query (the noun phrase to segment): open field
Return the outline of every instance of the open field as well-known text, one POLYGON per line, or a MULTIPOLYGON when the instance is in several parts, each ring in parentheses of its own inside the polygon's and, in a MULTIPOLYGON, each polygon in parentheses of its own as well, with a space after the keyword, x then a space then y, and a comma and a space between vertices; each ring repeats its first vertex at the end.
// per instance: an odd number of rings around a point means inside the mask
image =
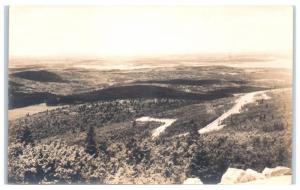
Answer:
MULTIPOLYGON (((204 184, 219 183, 222 176, 229 167, 244 169, 250 168, 260 172, 266 167, 286 166, 291 168, 292 100, 292 74, 290 69, 253 67, 238 67, 220 65, 204 65, 192 63, 181 66, 177 62, 164 67, 158 63, 151 67, 147 64, 132 63, 131 67, 107 69, 105 63, 100 70, 92 68, 100 62, 93 60, 83 69, 84 60, 74 65, 65 60, 65 64, 58 63, 59 69, 48 68, 45 64, 33 64, 25 68, 18 64, 10 69, 9 80, 9 169, 8 174, 10 183, 30 183, 59 184, 63 183, 138 184, 182 184, 187 178, 198 177, 204 184)), ((176 60, 181 63, 188 60, 176 60)))
POLYGON ((25 117, 27 115, 32 115, 41 112, 58 108, 60 106, 48 106, 44 103, 41 104, 39 104, 25 107, 12 109, 8 111, 9 118, 7 118, 11 121, 20 118, 25 117))

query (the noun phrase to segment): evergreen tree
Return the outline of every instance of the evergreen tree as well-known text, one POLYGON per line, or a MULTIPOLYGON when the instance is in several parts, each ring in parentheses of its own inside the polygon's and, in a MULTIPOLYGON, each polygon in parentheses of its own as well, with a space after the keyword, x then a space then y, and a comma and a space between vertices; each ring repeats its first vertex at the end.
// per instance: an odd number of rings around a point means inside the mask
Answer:
POLYGON ((132 122, 132 127, 136 127, 137 124, 135 120, 132 122))
POLYGON ((207 148, 200 146, 196 149, 198 150, 193 156, 191 160, 189 168, 187 171, 187 175, 192 177, 196 177, 200 178, 203 183, 206 184, 214 184, 220 182, 221 179, 223 175, 229 166, 229 165, 225 159, 224 161, 224 157, 222 158, 223 157, 218 158, 218 156, 212 157, 210 156, 209 149, 205 149, 207 148))
POLYGON ((99 143, 99 149, 102 153, 106 154, 107 152, 107 147, 108 149, 107 144, 105 141, 103 141, 99 143))
POLYGON ((25 145, 29 144, 33 144, 34 143, 31 130, 26 126, 21 132, 20 137, 19 135, 19 140, 20 142, 25 144, 25 145))
POLYGON ((193 139, 196 138, 194 139, 198 138, 199 134, 198 132, 198 128, 195 122, 193 121, 195 120, 191 120, 189 125, 190 129, 190 134, 193 139))
POLYGON ((88 131, 87 135, 86 142, 85 152, 89 153, 90 155, 94 155, 95 158, 97 155, 97 151, 96 144, 94 138, 95 134, 94 129, 95 128, 91 126, 88 131))

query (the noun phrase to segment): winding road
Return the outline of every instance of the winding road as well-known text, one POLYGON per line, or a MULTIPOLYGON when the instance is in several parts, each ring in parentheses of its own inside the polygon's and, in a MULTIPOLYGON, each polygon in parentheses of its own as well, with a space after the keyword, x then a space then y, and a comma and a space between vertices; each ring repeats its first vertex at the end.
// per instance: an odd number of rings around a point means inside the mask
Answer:
POLYGON ((254 102, 259 98, 262 99, 269 99, 270 97, 265 94, 268 91, 257 91, 253 92, 247 93, 243 95, 236 100, 236 104, 230 109, 212 122, 203 128, 202 127, 199 131, 198 130, 199 134, 207 133, 212 131, 216 131, 221 129, 225 126, 221 124, 221 123, 232 114, 240 113, 241 108, 245 105, 254 102))
POLYGON ((173 124, 176 120, 177 119, 163 119, 148 117, 143 117, 136 119, 136 121, 143 122, 149 122, 151 121, 164 123, 162 125, 152 131, 152 138, 156 138, 157 137, 162 133, 164 132, 166 128, 173 124))

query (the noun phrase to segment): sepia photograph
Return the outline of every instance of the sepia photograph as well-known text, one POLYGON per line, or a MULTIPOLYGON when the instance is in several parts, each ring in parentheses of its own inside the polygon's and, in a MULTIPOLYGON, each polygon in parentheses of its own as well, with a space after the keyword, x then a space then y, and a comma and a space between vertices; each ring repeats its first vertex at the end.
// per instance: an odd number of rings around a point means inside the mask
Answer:
POLYGON ((294 7, 285 5, 263 6, 245 5, 231 6, 183 5, 170 6, 164 5, 99 5, 95 6, 81 5, 59 5, 53 6, 13 5, 8 7, 8 89, 7 184, 100 184, 134 184, 138 185, 161 184, 214 184, 227 185, 238 184, 283 185, 292 184, 293 172, 292 156, 293 152, 293 65, 294 7))

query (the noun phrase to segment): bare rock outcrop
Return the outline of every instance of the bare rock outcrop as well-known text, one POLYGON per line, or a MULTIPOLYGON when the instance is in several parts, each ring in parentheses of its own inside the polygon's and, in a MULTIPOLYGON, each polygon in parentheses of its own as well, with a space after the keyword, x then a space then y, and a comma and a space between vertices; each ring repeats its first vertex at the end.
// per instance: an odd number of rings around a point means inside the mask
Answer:
POLYGON ((279 176, 284 176, 286 177, 282 178, 282 183, 285 184, 290 183, 291 179, 291 168, 279 166, 275 168, 265 168, 262 173, 260 173, 254 170, 250 169, 245 170, 241 169, 233 168, 228 168, 227 170, 222 177, 221 182, 218 184, 232 184, 247 183, 251 183, 256 184, 253 182, 257 181, 260 184, 264 184, 264 181, 269 183, 273 181, 274 183, 274 180, 270 178, 275 178, 279 176))
POLYGON ((264 179, 265 177, 261 174, 251 169, 247 169, 247 170, 232 168, 228 168, 224 175, 222 177, 220 185, 221 184, 232 184, 243 183, 260 179, 264 179))
POLYGON ((286 175, 282 176, 277 176, 268 178, 261 180, 256 180, 244 183, 243 184, 260 185, 288 185, 292 184, 292 176, 290 175, 286 175))
POLYGON ((265 168, 262 173, 264 175, 267 177, 281 176, 284 175, 291 175, 291 169, 287 167, 277 166, 279 167, 273 168, 265 168))
POLYGON ((185 184, 199 184, 197 185, 202 184, 203 184, 201 180, 198 178, 188 178, 182 183, 185 184))

